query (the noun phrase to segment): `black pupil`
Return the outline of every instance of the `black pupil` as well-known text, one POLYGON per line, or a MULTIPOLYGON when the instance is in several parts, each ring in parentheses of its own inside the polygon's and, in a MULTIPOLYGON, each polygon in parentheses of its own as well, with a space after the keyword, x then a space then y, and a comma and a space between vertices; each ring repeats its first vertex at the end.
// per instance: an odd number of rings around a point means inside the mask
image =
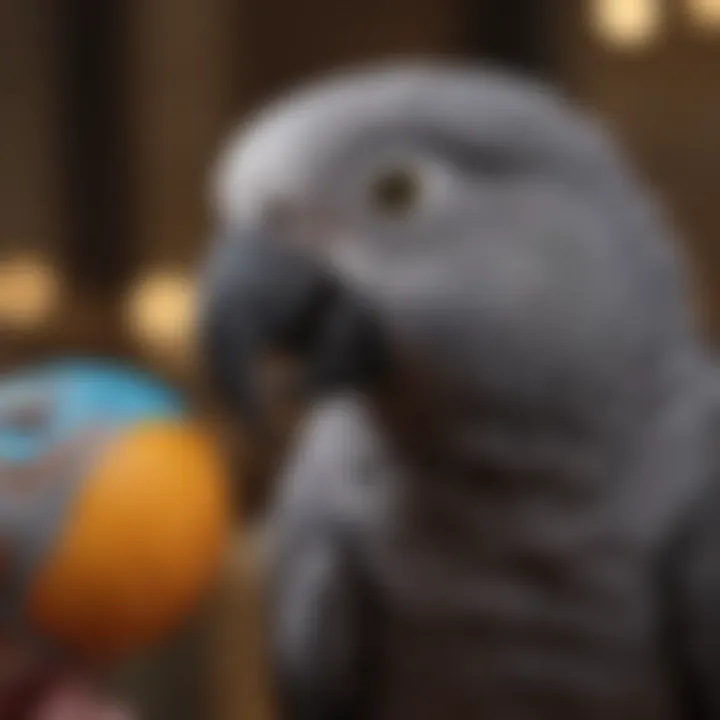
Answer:
POLYGON ((378 206, 385 211, 400 212, 408 210, 416 201, 419 188, 417 180, 412 173, 405 171, 394 171, 381 176, 376 182, 373 189, 373 197, 378 206))

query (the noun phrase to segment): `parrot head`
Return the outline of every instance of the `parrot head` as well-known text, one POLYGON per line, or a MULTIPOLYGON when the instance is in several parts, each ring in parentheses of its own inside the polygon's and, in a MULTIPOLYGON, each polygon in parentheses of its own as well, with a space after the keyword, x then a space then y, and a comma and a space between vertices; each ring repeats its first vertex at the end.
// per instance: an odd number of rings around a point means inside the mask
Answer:
POLYGON ((201 333, 209 366, 235 407, 253 421, 263 413, 256 368, 264 352, 286 352, 300 360, 301 384, 312 396, 345 388, 367 392, 402 377, 426 377, 460 406, 510 407, 571 418, 591 405, 599 418, 603 409, 652 402, 658 387, 692 353, 693 331, 685 296, 685 278, 668 229, 657 207, 598 125, 549 88, 496 70, 410 63, 403 66, 364 68, 310 83, 260 109, 230 139, 221 156, 214 181, 217 234, 205 277, 201 333))

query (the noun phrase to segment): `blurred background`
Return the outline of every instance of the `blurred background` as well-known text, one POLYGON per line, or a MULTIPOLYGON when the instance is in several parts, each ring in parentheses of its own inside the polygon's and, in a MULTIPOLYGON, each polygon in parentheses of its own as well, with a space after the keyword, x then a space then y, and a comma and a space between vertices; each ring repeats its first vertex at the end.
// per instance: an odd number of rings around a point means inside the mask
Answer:
MULTIPOLYGON (((0 367, 10 367, 43 357, 71 353, 110 355, 134 360, 202 397, 193 344, 194 271, 209 234, 206 181, 220 141, 248 108, 309 74, 359 60, 413 55, 489 58, 553 80, 605 119, 667 202, 695 267, 698 310, 712 338, 720 336, 720 49, 720 0, 320 0, 0 0, 0 163, 0 367)), ((149 720, 264 718, 270 709, 262 666, 257 593, 251 556, 241 530, 216 604, 179 638, 129 669, 122 682, 149 720)))

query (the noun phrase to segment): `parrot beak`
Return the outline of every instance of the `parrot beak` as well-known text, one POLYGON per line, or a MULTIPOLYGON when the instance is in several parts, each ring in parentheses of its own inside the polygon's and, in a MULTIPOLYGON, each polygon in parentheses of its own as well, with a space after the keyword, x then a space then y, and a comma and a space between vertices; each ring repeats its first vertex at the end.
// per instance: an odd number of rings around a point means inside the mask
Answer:
POLYGON ((379 322, 368 306, 352 295, 332 271, 305 252, 264 231, 242 237, 223 238, 217 243, 206 289, 206 305, 202 314, 200 335, 212 380, 227 397, 230 406, 255 430, 267 429, 267 398, 263 397, 260 365, 269 354, 283 354, 299 361, 299 379, 292 389, 309 398, 344 386, 365 391, 382 376, 387 368, 388 354, 379 322))

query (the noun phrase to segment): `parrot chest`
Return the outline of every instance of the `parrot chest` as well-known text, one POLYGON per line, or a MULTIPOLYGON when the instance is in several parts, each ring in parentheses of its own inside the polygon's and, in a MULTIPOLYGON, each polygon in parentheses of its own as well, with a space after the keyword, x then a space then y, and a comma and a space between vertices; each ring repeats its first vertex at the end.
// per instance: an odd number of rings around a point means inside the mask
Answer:
MULTIPOLYGON (((569 499, 562 491, 468 497, 453 491, 447 483, 436 483, 426 497, 418 496, 416 484, 410 497, 400 489, 394 497, 365 502, 366 514, 358 513, 358 528, 387 628, 383 645, 387 672, 384 717, 434 720, 448 717, 551 718, 578 717, 656 719, 673 717, 667 683, 658 664, 657 629, 649 557, 642 537, 612 523, 614 496, 569 499)), ((403 488, 402 471, 387 458, 384 467, 392 467, 396 488, 403 488)))
MULTIPOLYGON (((587 516, 584 522, 564 516, 563 511, 549 514, 546 526, 532 523, 525 508, 477 507, 477 522, 470 522, 474 514, 464 507, 435 538, 428 530, 395 524, 391 536, 376 545, 374 572, 387 626, 385 649, 388 672, 386 716, 431 720, 448 717, 536 718, 541 717, 670 718, 657 658, 651 590, 647 569, 629 538, 617 537, 587 516)), ((374 540, 382 537, 375 527, 374 540)))
POLYGON ((532 483, 494 482, 459 485, 442 476, 420 481, 399 461, 360 412, 343 406, 318 428, 321 450, 297 477, 299 483, 326 479, 321 495, 335 517, 341 517, 375 594, 382 684, 377 718, 424 720, 481 717, 509 720, 529 718, 626 718, 634 720, 663 720, 678 717, 662 658, 653 549, 693 487, 684 457, 694 448, 690 443, 667 443, 646 470, 639 463, 631 481, 603 478, 599 485, 586 484, 587 491, 572 492, 564 482, 532 483), (653 493, 663 482, 666 491, 653 493))

